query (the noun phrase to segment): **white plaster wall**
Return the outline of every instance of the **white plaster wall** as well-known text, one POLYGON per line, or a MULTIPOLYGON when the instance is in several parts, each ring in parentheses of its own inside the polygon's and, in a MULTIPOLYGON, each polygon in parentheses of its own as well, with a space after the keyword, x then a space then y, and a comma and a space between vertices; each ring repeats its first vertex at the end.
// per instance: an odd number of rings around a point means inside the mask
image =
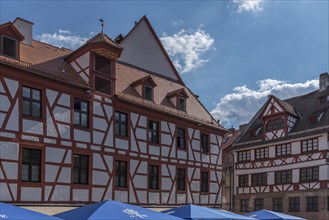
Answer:
POLYGON ((12 111, 8 121, 6 127, 7 130, 18 131, 19 129, 19 125, 18 121, 19 117, 18 118, 19 113, 18 108, 18 104, 19 100, 17 100, 12 111))
POLYGON ((319 167, 319 178, 320 182, 322 180, 329 180, 329 165, 323 165, 319 167))
POLYGON ((89 190, 85 189, 73 189, 73 201, 88 201, 89 195, 89 190))
POLYGON ((90 53, 88 52, 78 58, 77 60, 76 58, 76 62, 84 69, 88 67, 89 65, 89 63, 90 53))
POLYGON ((66 123, 70 123, 71 119, 70 121, 70 116, 71 112, 69 108, 65 108, 57 106, 56 105, 53 111, 53 114, 56 120, 62 122, 66 123))
MULTIPOLYGON (((18 165, 17 163, 7 162, 3 162, 1 163, 4 170, 4 174, 5 173, 8 180, 17 180, 18 178, 18 165)), ((4 177, 0 176, 0 180, 1 179, 4 177)))
POLYGON ((70 186, 56 185, 51 198, 51 201, 69 201, 70 199, 70 186))
POLYGON ((318 149, 321 150, 327 150, 328 148, 328 142, 327 135, 323 135, 319 137, 318 140, 318 149))
POLYGON ((59 104, 70 108, 70 95, 66 94, 67 93, 62 93, 59 99, 57 104, 59 104))
POLYGON ((21 201, 41 201, 41 189, 40 187, 36 188, 28 187, 21 187, 21 201))
POLYGON ((89 143, 90 141, 90 132, 85 131, 77 129, 74 129, 74 140, 77 141, 85 142, 89 143))

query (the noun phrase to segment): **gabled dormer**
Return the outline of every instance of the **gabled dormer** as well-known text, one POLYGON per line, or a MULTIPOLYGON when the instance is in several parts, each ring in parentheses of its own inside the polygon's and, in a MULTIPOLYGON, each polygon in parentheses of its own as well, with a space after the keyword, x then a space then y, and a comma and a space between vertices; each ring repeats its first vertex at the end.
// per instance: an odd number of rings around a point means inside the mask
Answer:
POLYGON ((167 98, 171 101, 175 108, 176 108, 181 111, 185 111, 186 113, 186 101, 188 97, 188 95, 184 89, 185 88, 182 88, 171 92, 167 94, 167 98))
POLYGON ((153 101, 154 97, 154 88, 157 86, 151 76, 146 76, 142 78, 133 82, 131 85, 138 93, 142 98, 149 101, 153 101))
POLYGON ((261 116, 263 123, 263 135, 265 140, 270 140, 278 138, 285 137, 291 130, 298 119, 298 115, 293 106, 286 102, 281 100, 273 95, 270 95, 261 116))
POLYGON ((0 54, 7 57, 20 60, 19 59, 20 55, 19 52, 19 48, 20 42, 24 40, 24 37, 11 22, 7 22, 7 23, 0 25, 0 54))
POLYGON ((120 46, 103 33, 100 33, 95 36, 89 40, 82 46, 72 53, 66 59, 80 76, 89 86, 93 88, 95 92, 104 95, 111 95, 114 93, 115 67, 115 63, 118 58, 121 55, 122 49, 120 46))

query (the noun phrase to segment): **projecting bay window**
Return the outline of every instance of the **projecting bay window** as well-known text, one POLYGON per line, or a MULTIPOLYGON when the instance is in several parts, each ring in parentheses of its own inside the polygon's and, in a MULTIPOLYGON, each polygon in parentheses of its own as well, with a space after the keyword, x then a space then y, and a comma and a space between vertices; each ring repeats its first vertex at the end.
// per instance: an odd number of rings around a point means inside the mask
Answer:
POLYGON ((277 145, 276 148, 276 156, 280 156, 291 155, 291 144, 289 143, 287 144, 277 145))
POLYGON ((290 198, 289 199, 289 212, 299 212, 300 210, 300 198, 298 197, 292 197, 290 198))
POLYGON ((1 43, 1 54, 14 58, 16 58, 18 57, 17 52, 18 52, 17 45, 17 40, 6 36, 2 36, 1 43))
POLYGON ((290 170, 285 170, 281 171, 275 172, 275 183, 278 184, 287 184, 292 182, 292 171, 290 170))
POLYGON ((87 128, 88 127, 88 123, 89 113, 88 115, 89 110, 89 106, 87 101, 85 101, 78 99, 74 98, 74 125, 75 125, 87 128))
POLYGON ((238 154, 238 160, 239 162, 246 161, 250 161, 251 157, 250 152, 250 150, 245 150, 247 151, 239 151, 238 154))
POLYGON ((300 171, 300 180, 303 182, 317 181, 319 178, 319 167, 309 167, 305 168, 302 168, 300 171))
POLYGON ((209 186, 209 172, 201 172, 201 192, 205 192, 204 193, 208 192, 209 188, 208 190, 209 186))
POLYGON ((127 114, 120 112, 115 112, 115 133, 117 136, 121 136, 126 137, 128 136, 128 123, 127 114))
POLYGON ((310 196, 312 197, 308 197, 306 198, 307 202, 306 200, 307 204, 306 211, 310 212, 314 212, 319 211, 318 206, 318 197, 316 196, 310 196))
POLYGON ((254 202, 254 211, 262 210, 264 207, 264 200, 261 198, 257 198, 259 199, 255 199, 254 202))
POLYGON ((148 168, 148 183, 149 189, 158 190, 159 188, 159 166, 153 165, 149 165, 148 168))
POLYGON ((305 140, 301 142, 302 150, 302 152, 306 152, 318 150, 318 138, 314 138, 314 139, 305 140))
POLYGON ((88 155, 84 155, 76 154, 73 156, 74 160, 73 179, 73 183, 76 184, 88 184, 88 177, 89 157, 88 155))
POLYGON ((177 186, 177 190, 181 191, 185 191, 186 187, 186 182, 185 178, 186 174, 186 170, 181 168, 178 168, 176 172, 177 172, 176 175, 177 186))
POLYGON ((154 144, 159 144, 159 124, 158 122, 150 121, 149 120, 148 127, 148 139, 149 143, 154 144))
POLYGON ((256 174, 252 174, 252 186, 262 186, 267 185, 267 173, 260 173, 256 174))
POLYGON ((177 134, 176 140, 177 148, 180 149, 184 149, 186 148, 186 144, 185 141, 186 143, 185 133, 185 129, 179 128, 177 128, 176 131, 176 136, 177 134))
POLYGON ((206 134, 201 133, 200 142, 201 140, 201 151, 204 153, 209 153, 209 136, 206 134))
POLYGON ((255 159, 258 159, 256 160, 261 159, 268 158, 269 156, 269 149, 267 148, 259 148, 255 150, 255 159))
POLYGON ((115 186, 118 187, 127 188, 127 162, 125 161, 115 161, 115 186))
POLYGON ((279 212, 283 212, 283 198, 273 198, 273 211, 279 212))
POLYGON ((42 99, 41 90, 23 86, 23 115, 28 116, 30 116, 40 118, 42 117, 42 99))
POLYGON ((41 182, 41 150, 35 149, 22 148, 22 166, 21 170, 22 172, 21 176, 22 182, 41 182))

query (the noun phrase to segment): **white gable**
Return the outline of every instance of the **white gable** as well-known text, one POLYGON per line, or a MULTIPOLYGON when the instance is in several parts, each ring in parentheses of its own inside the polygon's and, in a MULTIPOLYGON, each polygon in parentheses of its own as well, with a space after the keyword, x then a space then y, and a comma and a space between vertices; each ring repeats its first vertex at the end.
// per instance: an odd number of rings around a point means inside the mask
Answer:
POLYGON ((133 65, 152 72, 171 78, 175 80, 179 80, 174 71, 172 67, 168 61, 157 41, 154 37, 149 27, 144 19, 142 19, 127 37, 121 43, 120 41, 120 46, 123 47, 123 50, 119 60, 133 65))

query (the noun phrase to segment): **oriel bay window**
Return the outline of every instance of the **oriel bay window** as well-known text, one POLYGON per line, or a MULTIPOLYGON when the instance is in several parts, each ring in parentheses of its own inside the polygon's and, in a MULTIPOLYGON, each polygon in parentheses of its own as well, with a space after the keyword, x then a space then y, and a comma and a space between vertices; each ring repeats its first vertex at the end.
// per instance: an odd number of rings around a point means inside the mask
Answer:
POLYGON ((115 112, 115 134, 119 136, 122 136, 127 137, 128 135, 128 123, 127 114, 125 113, 119 112, 115 112))
POLYGON ((35 149, 23 148, 22 151, 22 165, 21 172, 22 170, 21 178, 23 182, 40 182, 41 180, 41 150, 35 149))
POLYGON ((149 189, 155 189, 155 190, 159 189, 159 166, 153 165, 149 165, 148 168, 148 181, 149 189))
POLYGON ((257 159, 261 159, 268 158, 269 156, 269 149, 267 148, 259 148, 255 150, 255 158, 257 159))
POLYGON ((278 184, 287 184, 292 182, 292 170, 282 170, 284 171, 279 171, 275 172, 275 183, 278 184))
POLYGON ((306 168, 302 168, 300 171, 300 180, 304 182, 311 181, 317 181, 319 178, 319 167, 308 167, 306 168))
POLYGON ((125 161, 115 161, 115 186, 117 187, 121 187, 126 188, 127 186, 127 162, 125 161))
POLYGON ((74 98, 74 125, 77 125, 83 127, 88 127, 88 121, 89 109, 88 111, 89 106, 87 101, 79 100, 81 99, 74 98))
POLYGON ((316 138, 313 139, 305 140, 301 142, 302 150, 302 152, 314 151, 318 149, 318 139, 316 138))
POLYGON ((176 174, 177 186, 177 190, 184 191, 185 191, 186 187, 186 183, 185 179, 186 173, 185 175, 186 170, 181 168, 178 168, 176 172, 177 172, 176 174))
POLYGON ((291 153, 291 144, 289 143, 287 144, 277 145, 276 148, 276 155, 279 156, 290 155, 291 153))
POLYGON ((73 183, 76 184, 88 184, 88 177, 89 161, 89 157, 88 155, 84 155, 77 154, 73 155, 74 160, 73 179, 73 183))
POLYGON ((238 161, 240 162, 245 161, 249 161, 251 158, 250 150, 246 150, 244 151, 239 151, 238 154, 238 161))
POLYGON ((176 136, 177 134, 176 140, 177 144, 177 148, 181 149, 185 149, 186 148, 186 144, 185 141, 186 143, 185 134, 185 129, 179 128, 177 128, 176 131, 176 136))
POLYGON ((159 126, 158 122, 150 121, 149 120, 148 127, 148 139, 149 143, 155 144, 159 144, 159 126))
POLYGON ((42 100, 41 90, 23 86, 23 115, 36 117, 41 118, 42 116, 42 100))

